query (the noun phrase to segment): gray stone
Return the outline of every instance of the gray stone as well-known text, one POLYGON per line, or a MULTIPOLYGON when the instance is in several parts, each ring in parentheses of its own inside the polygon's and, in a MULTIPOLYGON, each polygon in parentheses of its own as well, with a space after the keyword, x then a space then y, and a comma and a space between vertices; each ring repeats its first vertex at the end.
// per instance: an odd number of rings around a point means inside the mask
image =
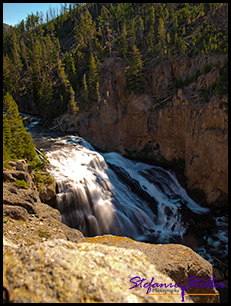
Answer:
MULTIPOLYGON (((57 302, 64 302, 68 303, 73 302, 119 302, 121 303, 128 302, 132 303, 137 302, 155 302, 162 303, 174 302, 176 303, 181 301, 181 295, 146 295, 147 289, 139 286, 132 289, 128 289, 135 285, 129 281, 134 277, 138 276, 145 279, 149 284, 153 276, 158 283, 175 284, 169 277, 158 271, 143 253, 137 250, 130 250, 97 244, 81 243, 77 244, 60 239, 54 239, 32 246, 17 248, 12 248, 4 254, 3 263, 3 287, 5 291, 5 299, 9 302, 36 302, 40 303, 57 302)), ((190 298, 186 302, 192 302, 190 298)))

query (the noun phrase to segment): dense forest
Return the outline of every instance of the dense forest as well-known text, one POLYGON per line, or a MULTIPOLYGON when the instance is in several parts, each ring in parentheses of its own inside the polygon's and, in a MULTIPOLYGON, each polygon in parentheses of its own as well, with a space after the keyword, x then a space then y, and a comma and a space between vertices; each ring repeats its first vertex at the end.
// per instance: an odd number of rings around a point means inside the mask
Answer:
MULTIPOLYGON (((44 117, 45 121, 49 122, 54 118, 66 111, 68 106, 76 117, 80 108, 87 108, 92 103, 101 99, 99 90, 100 84, 99 72, 101 64, 105 58, 115 56, 123 58, 127 62, 126 75, 126 89, 128 93, 140 94, 145 92, 146 79, 145 74, 145 67, 152 59, 158 55, 161 62, 173 55, 180 55, 192 58, 200 54, 210 55, 217 54, 223 54, 228 52, 228 24, 220 22, 216 17, 219 12, 228 10, 228 3, 89 3, 85 4, 71 3, 62 6, 59 16, 51 9, 45 16, 41 13, 29 15, 16 26, 3 29, 3 94, 9 93, 17 102, 26 98, 37 110, 37 114, 44 117)), ((228 68, 225 64, 220 70, 220 74, 214 88, 221 97, 228 89, 228 68)), ((186 80, 181 86, 185 86, 191 80, 186 80)), ((179 85, 180 80, 175 80, 175 87, 179 85)), ((203 95, 207 100, 209 92, 203 95)), ((209 72, 213 67, 205 67, 209 72)))

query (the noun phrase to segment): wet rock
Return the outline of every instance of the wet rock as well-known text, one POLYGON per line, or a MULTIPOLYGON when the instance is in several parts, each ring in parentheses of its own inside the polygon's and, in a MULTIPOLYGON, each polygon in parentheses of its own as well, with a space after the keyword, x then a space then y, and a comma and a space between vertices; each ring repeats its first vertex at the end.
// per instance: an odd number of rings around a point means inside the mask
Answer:
MULTIPOLYGON (((96 244, 82 243, 77 244, 60 239, 55 239, 27 247, 13 248, 9 251, 5 253, 3 260, 3 285, 5 292, 6 300, 8 296, 9 302, 79 302, 128 302, 132 303, 137 302, 181 302, 181 296, 173 295, 146 295, 147 289, 138 287, 132 289, 128 289, 135 285, 129 280, 136 276, 143 278, 150 282, 153 276, 160 283, 175 284, 172 279, 160 272, 148 259, 143 253, 138 250, 128 250, 121 248, 96 244)), ((188 298, 186 302, 192 302, 188 298)))

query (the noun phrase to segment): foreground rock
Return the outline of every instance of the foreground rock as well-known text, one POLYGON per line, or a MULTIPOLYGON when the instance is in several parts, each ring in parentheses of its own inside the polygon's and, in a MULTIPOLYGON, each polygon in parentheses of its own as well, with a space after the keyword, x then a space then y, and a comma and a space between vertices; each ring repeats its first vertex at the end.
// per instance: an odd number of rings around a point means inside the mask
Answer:
POLYGON ((136 276, 140 276, 150 282, 153 276, 157 279, 159 283, 175 284, 169 277, 158 271, 143 253, 137 250, 128 250, 96 244, 82 243, 77 244, 60 239, 48 241, 33 246, 14 249, 13 248, 4 255, 3 278, 3 289, 5 301, 12 302, 103 302, 128 302, 132 303, 137 302, 181 302, 181 296, 167 295, 146 295, 147 289, 138 287, 128 290, 135 284, 129 283, 130 279, 136 276))
MULTIPOLYGON (((90 238, 86 238, 83 242, 96 243, 128 249, 137 249, 144 253, 152 264, 154 264, 157 270, 167 275, 177 283, 185 286, 186 289, 189 285, 186 281, 187 279, 194 276, 198 279, 204 279, 205 283, 209 278, 213 279, 213 268, 211 264, 188 247, 182 245, 172 244, 161 245, 161 244, 156 245, 134 241, 134 240, 124 237, 120 237, 108 235, 90 238)), ((187 291, 188 294, 212 294, 211 296, 207 295, 199 295, 191 296, 192 299, 199 303, 214 303, 219 302, 219 292, 214 288, 202 288, 195 286, 187 291)))

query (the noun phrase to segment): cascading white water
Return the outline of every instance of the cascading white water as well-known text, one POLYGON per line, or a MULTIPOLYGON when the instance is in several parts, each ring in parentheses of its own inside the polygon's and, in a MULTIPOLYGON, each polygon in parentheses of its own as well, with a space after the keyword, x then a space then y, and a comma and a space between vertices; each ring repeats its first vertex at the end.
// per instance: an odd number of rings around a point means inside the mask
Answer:
POLYGON ((62 215, 62 219, 64 223, 81 231, 87 236, 92 236, 106 234, 111 234, 130 237, 139 240, 146 240, 144 235, 148 233, 159 242, 168 242, 171 237, 182 237, 186 229, 182 224, 180 209, 183 205, 197 213, 204 213, 209 210, 201 207, 188 197, 185 191, 179 184, 174 174, 159 167, 152 166, 139 162, 130 161, 117 153, 109 153, 101 154, 95 151, 92 146, 81 138, 73 136, 56 140, 56 145, 46 152, 50 162, 49 171, 56 181, 58 186, 56 205, 62 215), (126 181, 126 185, 121 179, 121 174, 126 181), (113 171, 108 164, 117 172, 113 171))
POLYGON ((63 222, 70 226, 78 229, 83 232, 85 236, 92 236, 106 234, 111 234, 129 237, 139 241, 155 243, 178 243, 187 244, 185 238, 192 233, 196 235, 198 243, 194 250, 213 264, 214 260, 213 255, 221 259, 228 258, 228 242, 227 217, 223 215, 215 215, 206 208, 201 207, 191 199, 180 185, 173 172, 158 167, 126 159, 117 153, 98 153, 90 144, 80 137, 72 135, 58 137, 57 133, 51 132, 39 124, 39 120, 32 120, 27 126, 36 146, 45 151, 50 162, 48 170, 56 181, 58 190, 56 204, 61 213, 63 222), (202 226, 202 230, 197 230, 200 223, 202 226))

